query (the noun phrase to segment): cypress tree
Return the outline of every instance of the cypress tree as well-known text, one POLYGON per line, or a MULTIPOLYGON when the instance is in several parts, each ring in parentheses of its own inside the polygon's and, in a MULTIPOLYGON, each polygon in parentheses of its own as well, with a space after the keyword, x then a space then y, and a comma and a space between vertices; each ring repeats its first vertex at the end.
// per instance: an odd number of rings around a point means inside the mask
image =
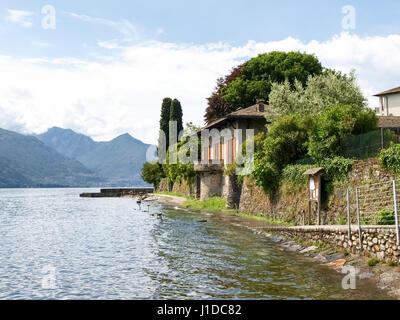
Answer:
POLYGON ((179 133, 183 130, 183 123, 182 118, 183 116, 181 104, 178 99, 174 99, 171 104, 170 113, 170 121, 176 121, 177 123, 177 133, 179 137, 179 133))
MULTIPOLYGON (((161 110, 160 124, 160 136, 162 132, 164 132, 166 137, 166 150, 168 150, 169 144, 169 126, 170 114, 172 99, 167 97, 163 99, 161 110)), ((161 150, 161 136, 160 137, 159 135, 158 144, 158 149, 161 150)))

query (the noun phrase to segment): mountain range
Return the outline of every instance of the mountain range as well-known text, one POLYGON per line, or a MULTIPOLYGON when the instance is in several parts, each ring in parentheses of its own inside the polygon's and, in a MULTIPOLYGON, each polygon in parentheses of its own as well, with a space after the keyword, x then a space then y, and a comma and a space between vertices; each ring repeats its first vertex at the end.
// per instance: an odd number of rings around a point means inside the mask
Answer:
POLYGON ((43 134, 29 136, 6 130, 0 128, 0 187, 84 187, 88 186, 95 187, 105 186, 110 187, 122 187, 147 185, 140 178, 140 171, 146 157, 146 152, 149 146, 127 134, 122 135, 108 142, 97 142, 85 135, 77 133, 72 130, 53 127, 43 134))

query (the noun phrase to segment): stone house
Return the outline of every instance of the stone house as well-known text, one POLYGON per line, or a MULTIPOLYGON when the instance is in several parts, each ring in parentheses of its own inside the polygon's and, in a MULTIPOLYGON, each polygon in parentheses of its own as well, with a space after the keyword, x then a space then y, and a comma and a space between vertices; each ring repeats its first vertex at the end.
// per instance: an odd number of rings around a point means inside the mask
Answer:
POLYGON ((238 205, 240 195, 240 191, 236 182, 236 174, 224 175, 224 170, 237 159, 238 153, 241 149, 242 145, 246 140, 246 130, 250 129, 254 130, 254 135, 265 132, 267 121, 264 115, 268 107, 262 100, 258 100, 255 105, 233 112, 209 124, 197 133, 200 138, 206 136, 206 144, 202 139, 201 162, 195 164, 195 170, 197 173, 197 198, 203 200, 211 197, 222 196, 227 199, 227 207, 233 208, 238 205), (204 135, 205 131, 211 133, 215 132, 220 134, 215 137, 204 135))

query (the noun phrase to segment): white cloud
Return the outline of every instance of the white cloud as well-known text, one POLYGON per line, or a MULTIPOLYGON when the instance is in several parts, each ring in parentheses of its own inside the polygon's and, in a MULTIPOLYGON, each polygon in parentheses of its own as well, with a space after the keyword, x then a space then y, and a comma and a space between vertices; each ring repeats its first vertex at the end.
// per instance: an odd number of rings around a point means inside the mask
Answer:
POLYGON ((6 20, 11 22, 16 23, 24 27, 28 28, 32 26, 31 17, 33 16, 33 12, 28 11, 16 10, 8 9, 8 15, 6 16, 6 20))
POLYGON ((70 57, 54 59, 17 59, 0 55, 0 127, 12 129, 18 128, 27 132, 41 133, 51 126, 70 128, 92 136, 96 139, 109 139, 126 132, 149 143, 155 143, 157 138, 160 107, 162 99, 167 96, 178 98, 182 103, 185 123, 191 121, 199 125, 203 123, 203 116, 207 98, 213 89, 217 78, 228 73, 231 68, 260 53, 275 50, 298 50, 310 53, 315 53, 325 66, 348 72, 353 68, 357 69, 358 78, 361 87, 370 100, 371 106, 377 106, 377 101, 372 94, 400 85, 400 61, 397 57, 400 47, 400 35, 393 35, 385 37, 368 37, 364 38, 354 35, 342 34, 324 42, 313 41, 306 43, 290 38, 275 42, 261 43, 250 41, 242 46, 233 46, 222 43, 213 43, 205 45, 177 44, 161 42, 149 42, 128 46, 108 46, 112 49, 108 60, 86 61, 70 57))
POLYGON ((107 19, 95 17, 88 16, 88 15, 72 13, 70 12, 63 12, 66 14, 71 17, 85 22, 94 23, 98 23, 103 24, 115 29, 116 30, 122 34, 127 37, 137 37, 137 30, 135 26, 131 22, 127 20, 115 21, 107 19))

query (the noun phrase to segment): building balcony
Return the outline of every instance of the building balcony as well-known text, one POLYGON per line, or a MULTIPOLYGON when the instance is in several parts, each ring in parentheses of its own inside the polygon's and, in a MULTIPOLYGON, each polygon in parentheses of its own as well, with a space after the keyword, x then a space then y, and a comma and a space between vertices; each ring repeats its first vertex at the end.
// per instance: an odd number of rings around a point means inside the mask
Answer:
POLYGON ((202 162, 194 165, 194 170, 199 172, 203 172, 222 171, 224 168, 224 160, 210 160, 209 159, 207 164, 206 162, 207 160, 202 160, 202 162))

